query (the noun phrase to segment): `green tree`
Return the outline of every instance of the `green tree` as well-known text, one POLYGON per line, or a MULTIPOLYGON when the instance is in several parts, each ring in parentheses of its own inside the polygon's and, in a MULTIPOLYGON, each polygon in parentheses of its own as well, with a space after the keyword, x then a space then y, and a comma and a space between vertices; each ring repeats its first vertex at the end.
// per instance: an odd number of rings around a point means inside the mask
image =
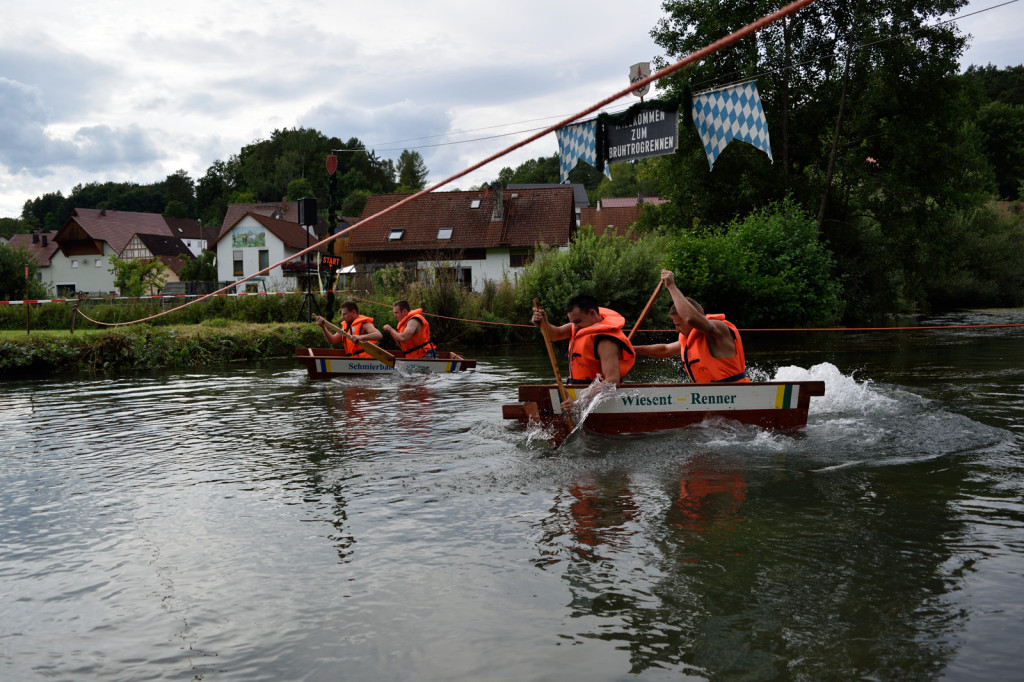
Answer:
POLYGON ((166 204, 178 202, 185 207, 185 215, 174 217, 196 217, 196 207, 195 184, 191 178, 185 170, 178 170, 166 178, 162 184, 166 204))
POLYGON ((37 280, 38 264, 33 255, 22 246, 13 247, 3 243, 0 247, 0 300, 18 300, 42 298, 47 294, 42 284, 37 280), (28 270, 28 278, 25 273, 26 266, 28 270))
POLYGON ((623 236, 609 235, 596 235, 592 227, 583 225, 574 235, 567 251, 554 248, 540 248, 535 259, 519 277, 516 297, 519 308, 524 311, 530 307, 534 298, 538 299, 551 320, 562 319, 565 305, 572 296, 582 293, 594 295, 601 305, 612 308, 629 319, 635 319, 642 310, 658 282, 667 242, 663 237, 649 236, 635 241, 623 236))
POLYGON ((984 136, 984 146, 987 158, 993 167, 1000 197, 1009 200, 1019 197, 1019 187, 1024 178, 1024 105, 1010 105, 996 100, 985 105, 978 111, 977 124, 984 136))
POLYGON ((167 205, 162 213, 164 216, 176 218, 188 218, 188 208, 183 202, 176 200, 171 200, 167 205))
POLYGON ((347 217, 357 217, 361 215, 371 194, 369 190, 363 189, 351 191, 341 205, 341 215, 347 217))
POLYGON ((217 269, 215 264, 216 256, 216 252, 209 250, 203 250, 197 258, 190 258, 183 255, 181 257, 184 263, 179 274, 180 281, 192 281, 215 282, 218 278, 217 269))
POLYGON ((964 74, 965 79, 979 90, 983 97, 988 101, 996 101, 1011 105, 1024 106, 1024 65, 1013 66, 1001 69, 990 63, 986 66, 970 65, 964 74))
POLYGON ((399 186, 404 187, 413 192, 421 190, 425 187, 428 174, 427 166, 418 151, 402 150, 397 164, 398 180, 399 186))
POLYGON ((196 194, 197 214, 204 225, 218 226, 222 224, 227 211, 227 206, 232 193, 238 190, 241 184, 241 179, 238 173, 237 156, 233 156, 227 161, 215 160, 196 184, 196 194))
MULTIPOLYGON (((694 91, 756 77, 770 132, 774 163, 748 144, 734 142, 727 147, 709 171, 699 139, 692 129, 682 131, 679 154, 656 159, 662 181, 659 194, 673 202, 644 217, 669 231, 724 229, 731 221, 789 196, 816 218, 826 242, 837 255, 842 281, 857 282, 861 272, 882 271, 888 276, 869 280, 847 313, 891 311, 898 302, 928 304, 918 251, 926 235, 937 234, 949 213, 977 206, 994 190, 991 170, 981 148, 981 138, 970 124, 977 102, 957 72, 966 40, 954 24, 937 21, 965 6, 967 0, 909 0, 897 4, 818 2, 674 75, 665 85, 670 96, 682 95, 686 84, 694 91), (878 242, 860 242, 869 235, 878 242)), ((704 0, 670 0, 664 4, 667 14, 652 33, 673 59, 692 52, 776 9, 767 1, 725 4, 704 0)))
POLYGON ((144 259, 124 260, 112 255, 108 258, 112 266, 108 270, 114 277, 114 284, 121 296, 135 296, 152 295, 163 288, 167 281, 166 266, 158 259, 144 259))
POLYGON ((26 234, 32 231, 28 224, 24 220, 17 218, 0 218, 0 235, 8 239, 16 234, 26 234))
POLYGON ((293 201, 304 198, 315 198, 315 194, 311 183, 306 178, 298 178, 288 183, 287 196, 289 200, 293 201))
MULTIPOLYGON (((496 181, 506 187, 509 183, 523 184, 561 184, 560 164, 558 154, 554 154, 547 157, 541 157, 526 160, 515 169, 508 167, 501 168, 496 181)), ((592 203, 597 199, 595 192, 601 183, 605 180, 605 176, 594 167, 580 161, 569 171, 569 184, 583 184, 592 203)))
POLYGON ((833 257, 820 241, 815 220, 788 198, 735 221, 723 230, 713 230, 704 235, 686 231, 677 236, 670 250, 669 267, 675 271, 677 282, 709 312, 725 312, 735 324, 748 326, 765 325, 770 326, 789 325, 806 326, 836 323, 843 312, 841 286, 833 277, 833 257))
POLYGON ((53 231, 59 230, 70 217, 73 207, 70 201, 63 196, 61 191, 47 193, 35 199, 26 201, 24 205, 21 217, 23 222, 30 226, 32 230, 41 228, 53 231))
POLYGON ((652 159, 643 159, 634 163, 616 163, 611 165, 612 180, 602 176, 602 181, 595 191, 594 196, 595 200, 608 197, 634 197, 639 195, 648 196, 656 195, 661 187, 656 175, 649 170, 654 167, 652 159))

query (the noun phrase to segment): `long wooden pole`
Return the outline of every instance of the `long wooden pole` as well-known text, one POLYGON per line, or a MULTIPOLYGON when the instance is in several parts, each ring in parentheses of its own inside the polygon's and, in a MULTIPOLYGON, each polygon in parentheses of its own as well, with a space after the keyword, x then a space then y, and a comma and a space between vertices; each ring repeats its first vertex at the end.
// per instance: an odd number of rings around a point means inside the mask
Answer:
POLYGON ((659 280, 659 282, 655 290, 636 322, 634 326, 628 335, 626 340, 630 341, 638 329, 664 286, 664 282, 659 280))
MULTIPOLYGON (((548 329, 546 315, 540 307, 538 299, 533 299, 534 310, 540 312, 543 318, 541 322, 540 327, 547 351, 556 380, 557 385, 560 398, 563 402, 568 399, 568 394, 563 384, 560 374, 557 361, 548 329)), ((563 415, 570 431, 573 429, 573 423, 570 416, 566 411, 563 415)))
POLYGON ((352 335, 343 329, 325 319, 324 320, 325 324, 348 339, 358 344, 371 356, 375 359, 393 368, 395 365, 395 356, 385 350, 374 344, 357 339, 352 335))

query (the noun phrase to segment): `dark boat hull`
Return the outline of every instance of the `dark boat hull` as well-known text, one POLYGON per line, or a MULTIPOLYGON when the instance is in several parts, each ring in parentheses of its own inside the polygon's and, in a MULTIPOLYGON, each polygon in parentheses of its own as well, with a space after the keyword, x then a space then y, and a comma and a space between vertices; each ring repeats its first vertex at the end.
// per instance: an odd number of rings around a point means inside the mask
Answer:
MULTIPOLYGON (((824 382, 819 381, 713 384, 624 384, 587 414, 583 427, 589 431, 605 434, 647 433, 682 428, 714 419, 730 420, 767 429, 786 431, 798 430, 806 426, 811 396, 824 396, 824 382)), ((516 419, 523 425, 538 424, 554 431, 558 442, 569 433, 561 408, 556 385, 519 386, 519 403, 503 406, 503 418, 516 419)), ((575 397, 575 389, 569 388, 571 397, 575 397)))
POLYGON ((400 352, 389 351, 396 356, 395 367, 391 367, 372 358, 349 357, 340 349, 310 348, 297 348, 296 353, 296 360, 305 366, 309 377, 317 379, 329 379, 334 377, 391 374, 396 372, 413 373, 450 373, 475 368, 476 360, 458 358, 448 351, 438 351, 438 359, 407 359, 401 356, 400 352))

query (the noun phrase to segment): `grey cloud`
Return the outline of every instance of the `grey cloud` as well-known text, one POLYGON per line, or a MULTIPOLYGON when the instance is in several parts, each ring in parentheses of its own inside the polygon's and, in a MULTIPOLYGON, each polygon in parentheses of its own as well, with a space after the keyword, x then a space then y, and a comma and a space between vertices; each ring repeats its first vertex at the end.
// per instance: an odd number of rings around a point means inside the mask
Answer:
POLYGON ((34 43, 32 50, 4 47, 0 45, 0 76, 35 88, 42 99, 52 111, 52 119, 58 122, 76 118, 103 97, 108 85, 116 81, 118 74, 116 69, 92 59, 83 54, 66 52, 41 39, 34 43))
POLYGON ((159 149, 148 131, 136 125, 115 129, 105 125, 80 128, 74 135, 75 157, 77 166, 89 171, 95 171, 112 168, 138 167, 166 157, 165 153, 159 149))
MULTIPOLYGON (((420 106, 407 101, 403 101, 380 107, 361 107, 355 104, 340 104, 324 103, 299 118, 301 126, 314 128, 329 136, 335 136, 343 140, 355 137, 366 144, 378 147, 403 147, 402 140, 419 136, 423 130, 442 134, 450 129, 450 121, 446 109, 438 105, 420 106), (388 144, 398 140, 398 144, 388 144)), ((401 149, 392 153, 380 153, 385 158, 398 158, 401 149)), ((411 148, 417 143, 410 142, 403 146, 411 148)))
POLYGON ((45 131, 50 114, 38 89, 0 76, 0 143, 0 162, 14 173, 26 172, 37 177, 49 175, 56 166, 74 167, 87 171, 108 170, 123 170, 127 167, 139 166, 164 157, 148 132, 137 126, 115 129, 108 126, 81 127, 71 140, 53 139, 45 131))

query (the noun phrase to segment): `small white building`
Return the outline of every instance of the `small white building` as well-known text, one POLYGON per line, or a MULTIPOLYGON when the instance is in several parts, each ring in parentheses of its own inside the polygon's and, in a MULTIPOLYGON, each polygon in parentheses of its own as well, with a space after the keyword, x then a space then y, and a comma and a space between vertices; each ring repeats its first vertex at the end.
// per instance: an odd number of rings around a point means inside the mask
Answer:
POLYGON ((293 261, 296 254, 317 241, 315 235, 297 223, 255 213, 247 212, 232 224, 225 224, 216 241, 210 246, 217 254, 218 279, 223 282, 236 281, 262 271, 267 270, 246 283, 245 289, 249 291, 295 291, 300 288, 303 276, 309 269, 315 272, 316 252, 311 252, 307 258, 281 265, 281 261, 293 261))

